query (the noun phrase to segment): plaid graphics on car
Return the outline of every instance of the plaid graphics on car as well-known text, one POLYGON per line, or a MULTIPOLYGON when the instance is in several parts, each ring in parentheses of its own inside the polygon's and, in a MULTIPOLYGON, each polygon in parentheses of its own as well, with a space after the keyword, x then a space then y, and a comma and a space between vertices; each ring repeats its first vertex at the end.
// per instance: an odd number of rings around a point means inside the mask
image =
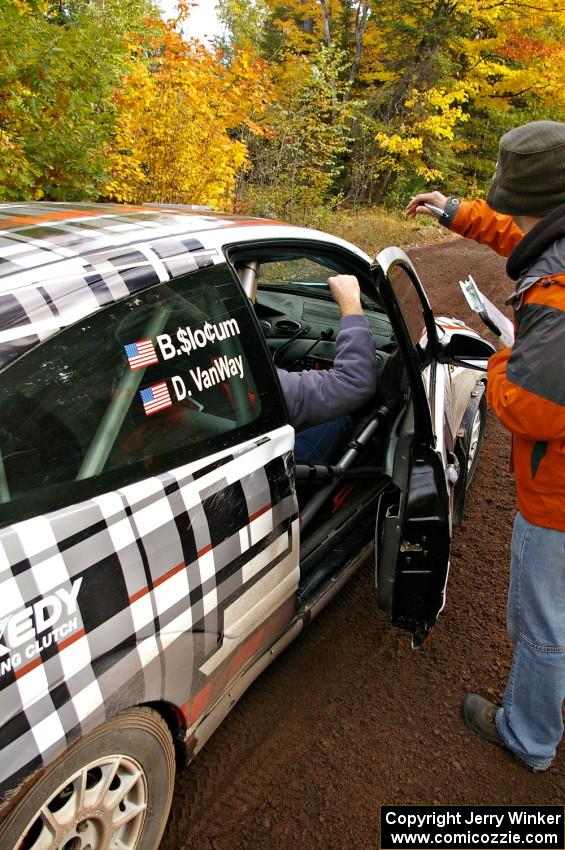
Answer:
POLYGON ((200 240, 186 232, 206 228, 203 219, 148 209, 90 205, 70 205, 58 211, 46 204, 17 207, 17 216, 3 214, 0 206, 0 227, 10 227, 0 237, 0 367, 60 330, 104 306, 154 284, 167 281, 176 276, 212 265, 222 260, 216 249, 205 249, 200 240))
MULTIPOLYGON (((292 617, 298 580, 297 504, 286 456, 292 447, 293 431, 287 425, 258 440, 66 509, 9 526, 0 532, 0 645, 1 741, 0 788, 4 794, 32 770, 50 761, 75 739, 127 706, 163 699, 180 707, 190 705, 190 697, 214 679, 216 671, 262 622, 284 606, 292 617)), ((256 655, 266 648, 257 644, 256 655)))

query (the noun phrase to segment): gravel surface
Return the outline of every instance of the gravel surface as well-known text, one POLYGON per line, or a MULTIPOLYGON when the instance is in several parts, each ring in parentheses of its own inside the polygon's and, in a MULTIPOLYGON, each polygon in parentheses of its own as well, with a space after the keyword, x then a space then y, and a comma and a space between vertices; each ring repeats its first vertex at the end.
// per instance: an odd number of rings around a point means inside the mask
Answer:
MULTIPOLYGON (((188 769, 178 774, 171 817, 160 850, 367 850, 379 847, 379 805, 386 804, 562 804, 565 797, 565 746, 547 774, 531 775, 506 752, 482 742, 467 731, 459 713, 464 694, 475 690, 496 702, 501 699, 511 660, 511 645, 504 626, 511 529, 514 512, 514 485, 509 470, 509 438, 490 413, 481 460, 470 491, 463 525, 454 534, 447 603, 427 650, 412 652, 408 635, 391 627, 384 613, 376 610, 372 564, 367 564, 309 628, 255 683, 188 769)), ((504 261, 483 247, 455 238, 438 245, 415 247, 410 251, 436 313, 457 316, 482 329, 465 305, 457 282, 471 271, 482 290, 500 304, 512 287, 504 272, 504 261)))

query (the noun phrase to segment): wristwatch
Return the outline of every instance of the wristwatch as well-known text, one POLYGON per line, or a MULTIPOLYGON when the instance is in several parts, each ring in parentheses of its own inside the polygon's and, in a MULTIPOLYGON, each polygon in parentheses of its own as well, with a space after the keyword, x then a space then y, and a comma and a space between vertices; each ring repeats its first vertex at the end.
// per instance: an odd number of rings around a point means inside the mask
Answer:
POLYGON ((448 228, 450 228, 452 222, 461 203, 460 199, 454 196, 448 196, 442 216, 438 219, 439 223, 448 228))

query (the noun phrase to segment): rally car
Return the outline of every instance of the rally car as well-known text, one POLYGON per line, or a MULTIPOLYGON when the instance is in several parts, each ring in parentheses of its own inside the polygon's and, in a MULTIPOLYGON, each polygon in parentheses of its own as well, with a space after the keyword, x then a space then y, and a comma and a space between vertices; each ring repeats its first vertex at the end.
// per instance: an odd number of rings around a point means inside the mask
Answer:
POLYGON ((170 804, 176 764, 195 755, 254 678, 278 655, 369 556, 376 559, 376 603, 421 646, 444 604, 452 523, 460 521, 467 487, 477 461, 485 421, 484 368, 493 347, 456 319, 435 319, 409 258, 398 248, 385 249, 374 262, 357 247, 327 234, 271 221, 218 215, 175 207, 40 204, 0 206, 0 791, 0 846, 5 850, 157 849, 170 804), (303 464, 294 458, 294 437, 275 369, 331 368, 340 316, 326 285, 329 274, 354 273, 362 285, 365 313, 374 336, 379 379, 375 398, 352 416, 348 434, 328 464, 303 464))

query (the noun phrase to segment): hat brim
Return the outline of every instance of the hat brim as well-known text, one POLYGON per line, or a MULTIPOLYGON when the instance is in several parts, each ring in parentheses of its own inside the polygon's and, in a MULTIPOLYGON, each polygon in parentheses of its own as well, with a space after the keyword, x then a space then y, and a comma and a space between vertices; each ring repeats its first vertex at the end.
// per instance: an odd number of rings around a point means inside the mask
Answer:
POLYGON ((552 199, 545 194, 536 195, 531 193, 524 197, 506 189, 501 185, 498 168, 493 177, 485 202, 496 212, 512 216, 522 216, 543 217, 565 202, 565 191, 561 192, 558 197, 552 199))
POLYGON ((497 212, 508 215, 526 215, 531 213, 526 212, 522 205, 518 207, 514 196, 506 191, 501 186, 496 171, 486 197, 487 205, 497 212))

